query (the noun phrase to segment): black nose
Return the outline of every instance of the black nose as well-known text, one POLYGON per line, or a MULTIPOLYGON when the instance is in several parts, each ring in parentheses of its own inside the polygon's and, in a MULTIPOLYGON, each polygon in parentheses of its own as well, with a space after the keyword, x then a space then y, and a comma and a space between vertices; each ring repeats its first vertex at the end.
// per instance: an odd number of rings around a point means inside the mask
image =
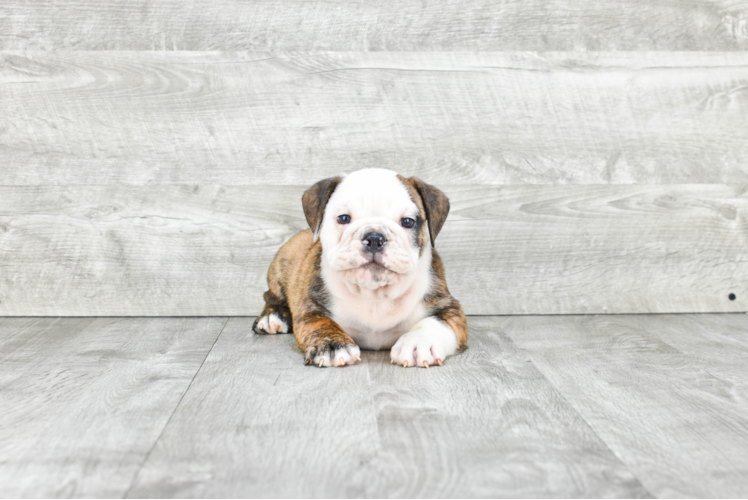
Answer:
POLYGON ((362 241, 365 247, 365 250, 374 253, 382 251, 383 248, 386 243, 386 240, 384 236, 378 233, 368 233, 363 237, 362 241))

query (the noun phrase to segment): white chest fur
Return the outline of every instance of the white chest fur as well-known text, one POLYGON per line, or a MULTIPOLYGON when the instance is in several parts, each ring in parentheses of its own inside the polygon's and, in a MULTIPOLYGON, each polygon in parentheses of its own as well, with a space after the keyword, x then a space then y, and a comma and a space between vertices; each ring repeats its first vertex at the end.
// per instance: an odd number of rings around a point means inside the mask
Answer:
POLYGON ((391 348, 398 339, 426 316, 427 312, 423 306, 423 297, 431 289, 431 276, 430 272, 431 260, 430 251, 426 251, 420 259, 416 270, 395 285, 372 290, 353 286, 343 280, 327 266, 324 257, 321 264, 322 276, 331 296, 330 310, 332 317, 361 348, 377 350, 391 348))

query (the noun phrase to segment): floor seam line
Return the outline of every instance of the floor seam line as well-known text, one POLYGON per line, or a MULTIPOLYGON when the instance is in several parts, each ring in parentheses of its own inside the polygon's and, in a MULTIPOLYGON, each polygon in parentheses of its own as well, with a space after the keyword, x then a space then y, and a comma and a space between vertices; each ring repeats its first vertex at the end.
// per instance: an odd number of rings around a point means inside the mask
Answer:
POLYGON ((146 454, 140 465, 133 476, 130 484, 123 494, 122 499, 127 498, 130 492, 136 483, 137 478, 150 457, 152 452, 162 437, 181 404, 185 396, 189 391, 192 385, 199 374, 217 342, 224 330, 231 317, 226 317, 226 319, 205 357, 202 361, 184 392, 175 406, 173 411, 162 428, 159 434, 146 454))
POLYGON ((568 407, 572 411, 577 415, 580 419, 598 439, 600 442, 620 464, 624 466, 629 473, 638 481, 641 488, 649 494, 651 498, 659 498, 650 491, 644 484, 641 478, 631 469, 630 465, 621 458, 611 447, 573 404, 561 390, 540 368, 533 358, 530 351, 523 347, 520 347, 510 335, 506 332, 506 336, 511 342, 512 346, 524 355, 525 359, 529 361, 537 372, 556 393, 568 407))
POLYGON ((645 485, 641 478, 632 469, 629 464, 612 449, 608 443, 596 430, 566 396, 540 368, 531 357, 530 352, 516 345, 512 338, 512 342, 516 348, 523 351, 533 366, 555 392, 561 397, 563 401, 584 423, 589 429, 599 440, 602 444, 626 469, 639 483, 642 489, 648 493, 651 498, 660 498, 652 493, 645 485))

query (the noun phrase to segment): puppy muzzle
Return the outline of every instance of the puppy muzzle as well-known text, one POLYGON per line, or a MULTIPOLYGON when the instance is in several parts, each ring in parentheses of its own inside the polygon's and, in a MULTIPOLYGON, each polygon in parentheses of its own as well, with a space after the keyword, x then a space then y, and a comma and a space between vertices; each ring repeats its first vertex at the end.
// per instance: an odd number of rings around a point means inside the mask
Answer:
POLYGON ((356 278, 357 282, 363 280, 367 274, 374 273, 384 275, 383 271, 399 274, 408 273, 412 270, 417 260, 417 254, 410 244, 409 240, 405 234, 398 234, 404 231, 395 222, 385 219, 377 218, 377 220, 361 220, 353 222, 346 229, 337 243, 328 247, 327 254, 333 270, 343 272, 360 268, 361 276, 356 278), (371 266, 376 263, 376 267, 371 266))

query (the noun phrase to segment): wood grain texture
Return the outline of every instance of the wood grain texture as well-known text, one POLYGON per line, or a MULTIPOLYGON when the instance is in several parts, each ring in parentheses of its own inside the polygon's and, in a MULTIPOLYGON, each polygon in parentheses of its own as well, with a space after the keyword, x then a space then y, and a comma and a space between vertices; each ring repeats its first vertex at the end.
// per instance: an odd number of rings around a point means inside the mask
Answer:
POLYGON ((132 497, 498 497, 641 497, 650 495, 506 337, 481 324, 475 325, 471 348, 436 370, 406 369, 391 365, 386 354, 364 352, 362 363, 342 369, 323 369, 305 366, 291 335, 260 336, 250 333, 251 318, 231 318, 127 496, 132 497))
POLYGON ((745 497, 748 493, 748 370, 745 360, 748 350, 748 315, 686 315, 682 316, 551 317, 483 319, 474 320, 479 324, 485 321, 505 332, 530 358, 554 386, 624 463, 628 465, 646 488, 657 497, 745 497))
POLYGON ((745 50, 748 46, 748 9, 743 2, 726 0, 696 0, 688 2, 650 1, 591 2, 524 0, 466 0, 459 2, 410 2, 349 0, 345 2, 292 0, 258 1, 221 0, 204 3, 173 0, 111 0, 95 2, 52 0, 37 2, 10 0, 0 5, 0 49, 141 50, 550 50, 745 50))
POLYGON ((0 496, 12 498, 45 497, 121 497, 159 436, 214 342, 226 320, 221 318, 65 318, 2 318, 0 322, 0 478, 0 496))
POLYGON ((203 184, 246 185, 311 184, 322 178, 364 167, 386 167, 444 185, 569 184, 748 183, 748 53, 529 53, 431 52, 363 53, 249 53, 37 52, 0 52, 0 161, 3 185, 56 184, 203 184))
MULTIPOLYGON (((747 311, 748 291, 748 186, 697 185, 585 186, 445 187, 453 209, 436 243, 445 265, 449 288, 468 314, 541 314, 747 311)), ((0 187, 0 315, 255 315, 261 310, 268 266, 283 242, 307 226, 299 203, 304 187, 170 186, 109 186, 34 187, 0 187)))
POLYGON ((618 316, 470 317, 471 347, 439 368, 406 370, 389 364, 387 353, 364 351, 362 363, 342 370, 306 367, 291 335, 259 336, 250 333, 251 318, 220 318, 0 318, 0 496, 17 497, 234 497, 476 497, 745 497, 748 490, 748 366, 748 315, 634 315, 618 316))

